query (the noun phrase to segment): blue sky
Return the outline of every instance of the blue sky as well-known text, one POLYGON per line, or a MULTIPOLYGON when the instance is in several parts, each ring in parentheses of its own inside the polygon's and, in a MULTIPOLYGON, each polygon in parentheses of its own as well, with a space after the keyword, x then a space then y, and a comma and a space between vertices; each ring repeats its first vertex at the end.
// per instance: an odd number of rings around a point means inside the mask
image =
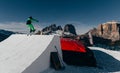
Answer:
MULTIPOLYGON (((33 23, 35 24, 39 24, 39 28, 43 29, 42 28, 44 27, 54 23, 58 25, 62 25, 63 26, 68 23, 73 23, 73 26, 74 24, 76 28, 78 33, 83 33, 94 27, 97 27, 99 23, 100 24, 109 21, 115 20, 118 21, 120 20, 120 0, 0 0, 0 28, 7 29, 9 29, 13 30, 14 28, 14 31, 19 29, 20 32, 20 30, 29 31, 24 29, 27 29, 27 27, 25 27, 25 24, 27 17, 32 16, 40 21, 38 22, 40 23, 33 23)), ((36 25, 36 28, 38 28, 38 25, 36 25)))

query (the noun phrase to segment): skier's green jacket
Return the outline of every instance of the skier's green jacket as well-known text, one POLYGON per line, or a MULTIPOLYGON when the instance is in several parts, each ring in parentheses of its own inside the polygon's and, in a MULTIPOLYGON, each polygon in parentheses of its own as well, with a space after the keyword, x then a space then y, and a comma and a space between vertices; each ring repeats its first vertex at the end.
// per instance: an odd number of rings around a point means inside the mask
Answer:
POLYGON ((35 32, 35 29, 33 25, 32 26, 32 21, 34 21, 38 22, 38 20, 34 19, 30 16, 27 20, 26 24, 27 24, 30 29, 30 33, 33 32, 35 32))

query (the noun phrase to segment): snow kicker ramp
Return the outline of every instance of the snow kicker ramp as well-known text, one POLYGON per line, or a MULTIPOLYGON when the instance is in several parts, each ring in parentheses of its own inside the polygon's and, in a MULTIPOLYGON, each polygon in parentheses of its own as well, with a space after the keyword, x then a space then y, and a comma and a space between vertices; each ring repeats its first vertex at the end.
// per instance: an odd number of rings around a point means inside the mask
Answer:
POLYGON ((56 46, 58 50, 61 57, 62 57, 62 54, 60 48, 60 43, 59 38, 58 36, 50 35, 34 35, 30 36, 24 35, 11 35, 9 38, 0 43, 0 73, 39 73, 46 69, 50 67, 50 52, 54 52, 57 51, 54 46, 56 46))

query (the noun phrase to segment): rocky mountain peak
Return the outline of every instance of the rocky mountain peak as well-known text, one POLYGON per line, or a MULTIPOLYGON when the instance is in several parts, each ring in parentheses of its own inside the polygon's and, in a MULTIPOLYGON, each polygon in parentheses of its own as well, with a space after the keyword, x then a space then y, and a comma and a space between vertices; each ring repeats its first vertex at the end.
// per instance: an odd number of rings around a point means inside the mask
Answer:
POLYGON ((111 21, 113 22, 108 22, 101 24, 95 29, 92 30, 92 35, 105 38, 106 39, 112 39, 110 40, 115 41, 120 40, 120 23, 119 22, 111 21))
POLYGON ((71 24, 67 24, 64 26, 64 30, 61 26, 57 26, 56 24, 51 24, 51 25, 46 27, 42 29, 42 33, 45 34, 51 34, 55 33, 56 34, 60 34, 62 36, 72 36, 77 35, 76 32, 76 31, 75 27, 71 24))
POLYGON ((75 27, 71 24, 66 24, 64 28, 64 32, 68 32, 74 35, 78 35, 76 33, 76 31, 75 27))

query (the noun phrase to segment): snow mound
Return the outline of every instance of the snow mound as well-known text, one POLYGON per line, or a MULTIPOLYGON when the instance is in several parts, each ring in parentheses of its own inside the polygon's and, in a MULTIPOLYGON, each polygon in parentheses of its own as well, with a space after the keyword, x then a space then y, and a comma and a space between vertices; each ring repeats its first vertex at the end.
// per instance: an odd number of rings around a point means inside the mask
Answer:
POLYGON ((57 50, 53 47, 56 46, 58 49, 60 54, 61 52, 60 47, 59 38, 58 36, 50 35, 34 35, 30 36, 24 35, 19 34, 21 35, 16 34, 18 35, 12 35, 7 39, 0 43, 0 73, 38 73, 48 68, 49 68, 50 64, 50 52, 54 52, 57 50))

